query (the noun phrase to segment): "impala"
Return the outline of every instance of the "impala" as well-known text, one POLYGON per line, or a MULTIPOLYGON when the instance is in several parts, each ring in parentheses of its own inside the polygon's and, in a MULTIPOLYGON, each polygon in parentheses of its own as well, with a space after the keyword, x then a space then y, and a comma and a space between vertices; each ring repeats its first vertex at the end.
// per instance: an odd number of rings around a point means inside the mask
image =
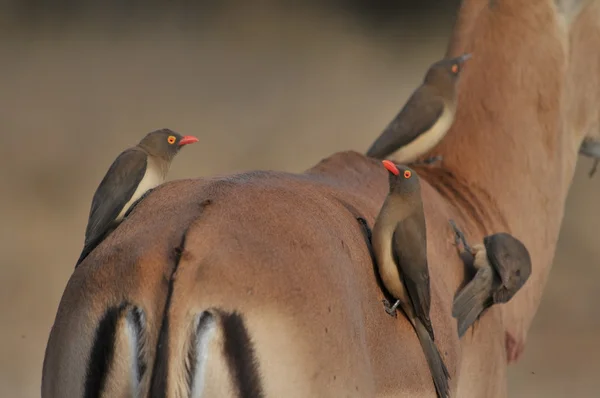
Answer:
MULTIPOLYGON (((47 345, 42 378, 42 397, 435 397, 435 390, 419 342, 407 318, 387 316, 363 228, 356 218, 364 218, 371 227, 387 192, 387 174, 381 163, 353 151, 334 154, 302 174, 257 171, 219 177, 175 181, 160 186, 134 209, 127 219, 79 265, 71 277, 63 295, 47 345)), ((443 156, 442 167, 420 167, 427 231, 432 300, 431 316, 438 346, 451 376, 452 397, 503 397, 507 395, 506 366, 522 352, 551 267, 565 205, 580 146, 585 137, 595 138, 600 120, 600 1, 506 0, 464 0, 446 55, 474 53, 459 82, 459 106, 453 126, 434 153, 443 156), (473 242, 492 232, 506 231, 523 241, 530 251, 534 271, 526 285, 508 304, 492 307, 460 341, 451 314, 452 299, 463 278, 463 266, 456 252, 448 220, 453 218, 473 242)))

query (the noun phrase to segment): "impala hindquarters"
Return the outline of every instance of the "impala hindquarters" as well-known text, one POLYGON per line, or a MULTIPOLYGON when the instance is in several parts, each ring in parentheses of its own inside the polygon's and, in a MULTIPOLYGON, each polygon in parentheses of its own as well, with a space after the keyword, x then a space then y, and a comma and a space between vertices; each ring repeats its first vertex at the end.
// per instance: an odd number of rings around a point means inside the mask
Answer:
MULTIPOLYGON (((93 352, 97 344, 116 347, 118 333, 104 335, 104 340, 97 339, 100 320, 109 309, 127 301, 146 314, 139 334, 145 336, 145 349, 132 356, 142 358, 120 366, 122 373, 110 373, 115 359, 110 359, 104 380, 120 386, 136 385, 141 395, 176 397, 199 396, 234 396, 296 397, 317 396, 431 396, 435 390, 415 332, 403 315, 395 319, 385 314, 365 235, 356 218, 362 215, 371 225, 387 192, 387 175, 380 163, 351 152, 334 155, 303 175, 257 172, 216 179, 172 182, 156 190, 132 212, 129 218, 81 264, 63 296, 79 303, 72 311, 96 316, 79 316, 85 331, 74 332, 57 322, 50 337, 49 348, 68 338, 85 353, 93 352), (131 380, 139 363, 145 363, 145 370, 137 383, 116 382, 111 378, 131 380), (112 285, 102 277, 114 272, 129 284, 127 290, 118 282, 112 285), (82 280, 88 285, 101 284, 101 289, 80 289, 82 280), (100 293, 110 299, 99 300, 100 293)), ((441 221, 451 214, 441 198, 426 184, 425 210, 436 215, 431 237, 432 289, 432 320, 436 333, 436 341, 451 373, 454 391, 458 380, 459 343, 448 307, 462 273, 449 227, 441 221)), ((54 366, 62 360, 48 353, 46 358, 43 388, 45 398, 84 391, 88 374, 54 366)), ((503 331, 490 327, 499 320, 498 314, 487 317, 480 327, 490 329, 486 343, 501 358, 503 354, 503 331)), ((505 367, 484 361, 489 349, 477 353, 479 371, 491 372, 490 366, 503 374, 505 367)), ((495 382, 499 377, 480 383, 482 388, 504 388, 495 382)), ((93 369, 96 358, 87 354, 87 362, 78 366, 93 369)))

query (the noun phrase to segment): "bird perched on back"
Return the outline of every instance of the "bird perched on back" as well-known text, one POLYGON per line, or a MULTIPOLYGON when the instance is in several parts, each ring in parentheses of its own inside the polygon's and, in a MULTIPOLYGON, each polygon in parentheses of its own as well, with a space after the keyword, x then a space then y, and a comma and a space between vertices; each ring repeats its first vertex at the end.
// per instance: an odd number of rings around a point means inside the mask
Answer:
POLYGON ((454 300, 452 314, 457 320, 458 336, 462 337, 466 331, 479 317, 484 311, 493 305, 508 302, 520 289, 527 281, 531 273, 531 259, 527 249, 523 243, 508 233, 497 233, 484 237, 483 244, 469 246, 463 233, 458 228, 452 220, 450 223, 455 232, 455 237, 457 248, 462 240, 463 248, 461 257, 472 263, 477 272, 469 283, 458 292, 454 300))
POLYGON ((422 85, 417 88, 404 106, 367 151, 366 156, 382 159, 396 152, 395 159, 398 163, 410 164, 437 145, 443 138, 453 122, 457 106, 457 84, 464 62, 472 57, 470 53, 451 59, 443 59, 431 65, 426 74, 422 85))
POLYGON ((116 228, 132 205, 150 190, 164 182, 172 161, 182 147, 198 141, 195 136, 183 136, 169 129, 161 129, 149 133, 135 146, 127 149, 120 154, 112 164, 94 194, 85 235, 84 248, 77 262, 76 267, 110 232, 116 228))
POLYGON ((410 168, 399 166, 385 159, 382 163, 389 172, 389 193, 384 202, 373 228, 372 241, 378 272, 385 287, 397 301, 391 308, 385 299, 385 309, 393 317, 399 304, 415 329, 429 366, 438 396, 445 397, 449 394, 448 380, 450 376, 434 342, 434 333, 429 315, 431 298, 427 254, 426 227, 419 180, 417 176, 410 168))

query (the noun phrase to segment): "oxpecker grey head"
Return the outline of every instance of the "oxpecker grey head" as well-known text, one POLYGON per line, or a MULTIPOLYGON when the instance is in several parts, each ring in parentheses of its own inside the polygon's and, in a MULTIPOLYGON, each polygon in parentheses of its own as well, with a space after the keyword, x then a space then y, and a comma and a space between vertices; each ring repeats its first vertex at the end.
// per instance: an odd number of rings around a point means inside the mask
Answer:
POLYGON ((522 242, 511 235, 507 233, 497 233, 490 236, 486 236, 483 241, 490 264, 497 269, 506 269, 514 272, 507 274, 509 281, 504 281, 517 291, 527 280, 531 273, 531 259, 527 248, 522 242))
POLYGON ((168 160, 172 160, 182 147, 188 144, 194 143, 199 140, 193 136, 183 136, 169 129, 161 129, 149 133, 142 139, 138 145, 152 156, 156 156, 168 160))
POLYGON ((441 94, 447 97, 452 97, 454 94, 455 86, 460 76, 464 63, 473 56, 470 54, 464 54, 458 57, 449 59, 443 59, 431 65, 426 74, 424 81, 425 84, 438 88, 441 94))
POLYGON ((396 164, 388 160, 383 160, 382 162, 384 166, 389 172, 389 180, 390 194, 399 194, 420 193, 420 184, 418 176, 413 170, 406 166, 396 164))

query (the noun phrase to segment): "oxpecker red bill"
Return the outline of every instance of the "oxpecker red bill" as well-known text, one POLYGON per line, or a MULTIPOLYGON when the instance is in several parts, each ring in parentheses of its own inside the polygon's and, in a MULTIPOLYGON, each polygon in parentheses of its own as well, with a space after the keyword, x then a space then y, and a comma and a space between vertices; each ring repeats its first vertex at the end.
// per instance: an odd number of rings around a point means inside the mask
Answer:
POLYGON ((459 57, 441 60, 431 65, 427 72, 422 85, 417 88, 404 106, 367 151, 366 155, 374 158, 381 159, 395 153, 395 160, 399 163, 407 164, 413 162, 436 146, 443 138, 453 122, 457 106, 457 91, 456 87, 465 61, 471 58, 471 54, 465 54, 459 57))
POLYGON ((173 159, 183 146, 197 142, 197 138, 193 136, 183 136, 169 129, 162 129, 148 133, 137 145, 122 152, 112 164, 94 194, 85 235, 84 247, 76 266, 112 231, 116 228, 132 205, 150 190, 163 183, 165 179, 173 159))
POLYGON ((384 202, 373 228, 372 241, 378 272, 385 287, 397 301, 391 308, 386 302, 386 311, 395 317, 396 308, 400 305, 415 329, 430 369, 436 391, 439 397, 447 397, 449 393, 448 371, 436 346, 432 324, 429 316, 431 299, 427 255, 426 227, 418 175, 408 167, 399 166, 385 159, 382 164, 389 172, 389 193, 384 202))

